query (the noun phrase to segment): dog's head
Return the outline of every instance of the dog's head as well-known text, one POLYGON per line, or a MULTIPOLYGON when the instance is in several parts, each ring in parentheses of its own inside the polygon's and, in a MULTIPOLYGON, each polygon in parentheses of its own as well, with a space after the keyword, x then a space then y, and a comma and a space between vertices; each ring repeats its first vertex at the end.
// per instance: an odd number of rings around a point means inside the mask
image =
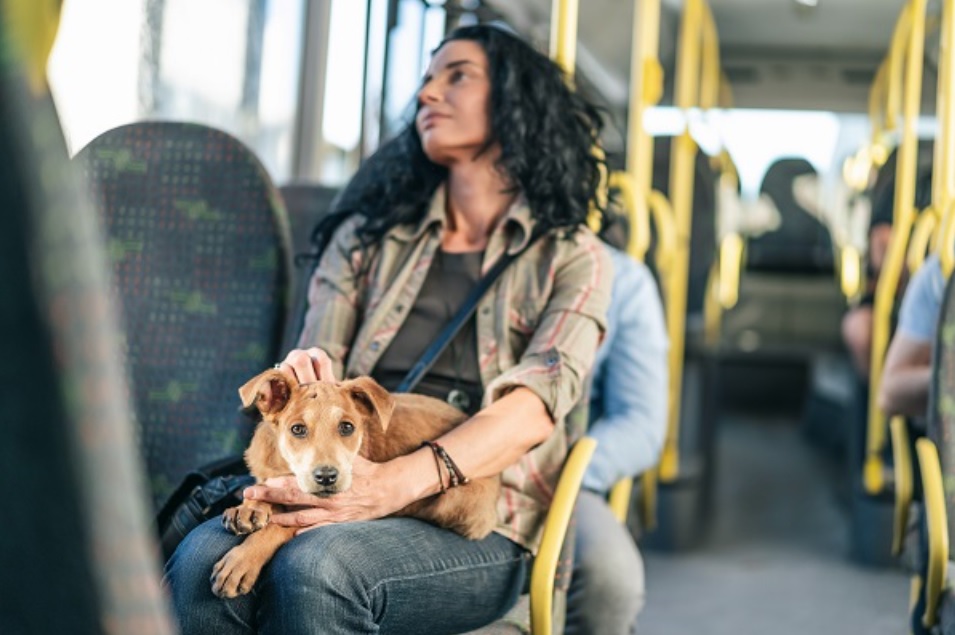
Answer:
POLYGON ((387 429, 395 404, 392 396, 370 377, 362 377, 337 383, 320 382, 300 385, 290 373, 275 369, 264 372, 246 383, 239 391, 244 407, 256 407, 262 414, 264 422, 273 428, 277 448, 302 490, 320 496, 329 496, 349 489, 352 482, 352 463, 369 434, 382 433, 387 429))

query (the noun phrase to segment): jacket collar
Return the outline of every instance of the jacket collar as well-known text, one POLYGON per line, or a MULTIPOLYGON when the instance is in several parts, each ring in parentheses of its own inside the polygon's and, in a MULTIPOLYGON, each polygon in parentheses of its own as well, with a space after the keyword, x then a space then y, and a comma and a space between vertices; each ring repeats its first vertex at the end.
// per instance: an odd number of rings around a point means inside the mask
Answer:
MULTIPOLYGON (((417 225, 408 224, 396 226, 392 231, 392 237, 402 241, 416 241, 429 229, 436 227, 440 230, 444 227, 446 220, 446 184, 442 183, 436 190, 432 198, 428 211, 417 225)), ((536 222, 523 194, 520 194, 510 206, 505 214, 503 221, 505 229, 510 237, 507 252, 514 253, 522 249, 529 239, 536 222)))

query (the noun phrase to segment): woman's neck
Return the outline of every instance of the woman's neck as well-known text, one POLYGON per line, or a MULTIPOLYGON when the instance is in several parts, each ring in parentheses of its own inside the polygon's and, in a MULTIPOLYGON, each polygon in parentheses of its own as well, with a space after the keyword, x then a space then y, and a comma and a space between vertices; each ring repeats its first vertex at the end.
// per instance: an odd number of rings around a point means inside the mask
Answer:
POLYGON ((442 249, 447 252, 466 252, 483 250, 494 228, 507 212, 515 197, 514 193, 509 191, 507 180, 496 170, 491 161, 473 161, 466 166, 458 165, 450 170, 447 185, 446 210, 447 222, 442 241, 442 249))

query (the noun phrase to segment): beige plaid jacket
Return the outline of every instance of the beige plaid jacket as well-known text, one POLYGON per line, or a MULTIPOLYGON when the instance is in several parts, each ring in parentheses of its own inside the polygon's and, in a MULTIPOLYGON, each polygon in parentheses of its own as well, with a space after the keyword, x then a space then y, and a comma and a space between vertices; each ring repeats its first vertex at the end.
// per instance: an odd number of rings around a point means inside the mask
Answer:
MULTIPOLYGON (((612 267, 608 252, 590 231, 582 227, 571 235, 556 230, 536 242, 505 271, 479 303, 476 313, 480 369, 486 406, 515 387, 528 387, 542 399, 557 425, 550 437, 502 473, 503 491, 498 507, 498 532, 536 553, 544 518, 571 440, 565 419, 586 391, 588 375, 603 331, 610 298, 612 267)), ((344 222, 330 242, 309 286, 309 306, 299 346, 317 346, 330 355, 338 378, 369 374, 399 329, 418 294, 440 242, 445 216, 445 190, 438 188, 428 213, 417 226, 395 226, 378 245, 365 252, 358 248, 355 229, 362 218, 356 216, 344 222)), ((530 237, 534 222, 525 201, 519 200, 512 205, 489 239, 481 269, 485 273, 505 251, 518 251, 530 237)))

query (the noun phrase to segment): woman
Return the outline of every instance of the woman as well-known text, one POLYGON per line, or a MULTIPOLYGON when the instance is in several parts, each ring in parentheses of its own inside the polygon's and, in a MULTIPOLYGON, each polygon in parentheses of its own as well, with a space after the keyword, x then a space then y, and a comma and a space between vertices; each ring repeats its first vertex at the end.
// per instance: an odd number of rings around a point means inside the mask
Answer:
POLYGON ((356 633, 451 633, 471 630, 499 618, 514 604, 525 585, 547 507, 569 444, 564 418, 579 399, 604 327, 612 272, 607 254, 583 224, 600 182, 600 163, 592 154, 601 123, 595 111, 568 89, 557 66, 516 38, 491 26, 456 29, 436 50, 420 90, 415 121, 362 167, 338 204, 342 221, 330 240, 312 280, 300 347, 281 363, 304 383, 371 374, 392 389, 459 305, 465 292, 504 252, 519 250, 540 224, 551 229, 508 268, 478 305, 469 331, 461 332, 421 385, 421 391, 436 394, 475 414, 439 441, 462 473, 470 479, 502 474, 498 527, 488 538, 474 542, 412 518, 383 518, 452 484, 448 471, 438 467, 428 447, 383 464, 356 462, 352 489, 327 500, 305 495, 289 480, 278 479, 248 489, 245 496, 294 506, 298 509, 271 520, 303 529, 298 537, 279 551, 250 595, 223 601, 212 595, 208 578, 213 564, 237 541, 212 520, 189 535, 167 565, 167 578, 183 632, 356 633))

